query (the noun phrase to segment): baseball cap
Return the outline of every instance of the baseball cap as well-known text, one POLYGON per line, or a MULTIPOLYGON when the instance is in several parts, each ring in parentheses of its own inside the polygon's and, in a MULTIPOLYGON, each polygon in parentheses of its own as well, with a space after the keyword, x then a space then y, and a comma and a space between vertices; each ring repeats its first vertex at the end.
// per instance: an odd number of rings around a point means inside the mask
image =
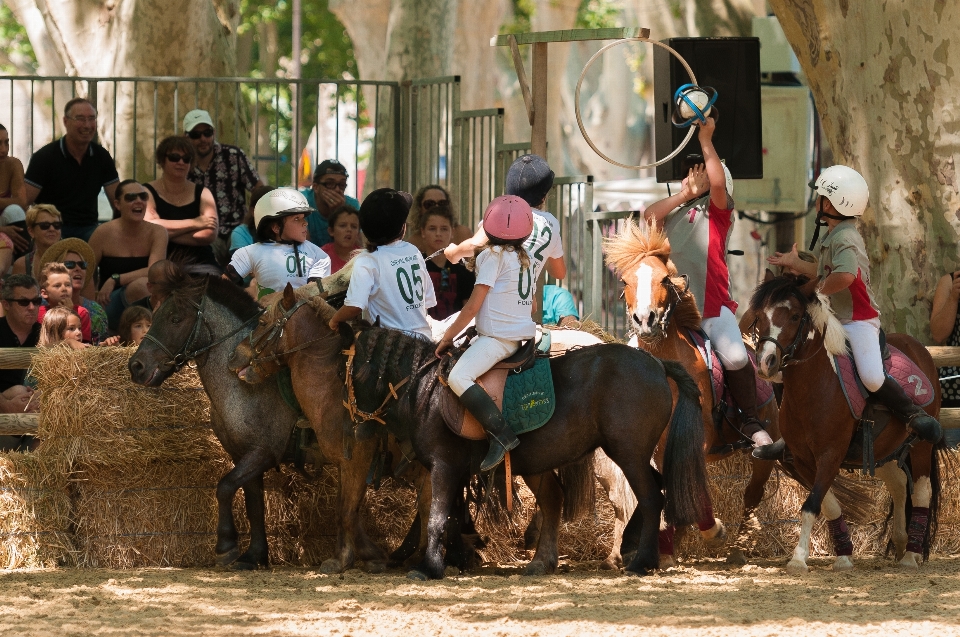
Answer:
POLYGON ((314 173, 313 181, 317 183, 322 176, 329 174, 336 174, 345 176, 349 176, 346 167, 337 160, 335 159, 326 159, 318 165, 314 173))
POLYGON ((185 116, 183 122, 183 127, 184 133, 188 133, 194 129, 198 124, 206 124, 215 129, 215 127, 210 115, 206 110, 196 109, 188 112, 185 116))
POLYGON ((526 201, 531 207, 535 207, 543 201, 553 184, 554 178, 554 173, 543 158, 534 154, 529 154, 520 157, 513 162, 508 171, 505 186, 505 194, 518 196, 526 201))

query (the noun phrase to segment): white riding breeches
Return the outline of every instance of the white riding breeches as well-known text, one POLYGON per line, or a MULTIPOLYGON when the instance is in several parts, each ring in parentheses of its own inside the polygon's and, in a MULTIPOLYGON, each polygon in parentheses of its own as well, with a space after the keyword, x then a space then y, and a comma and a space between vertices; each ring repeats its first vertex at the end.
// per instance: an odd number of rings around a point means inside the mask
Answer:
POLYGON ((450 372, 448 380, 449 385, 457 396, 462 395, 482 375, 488 371, 498 362, 512 355, 519 349, 522 342, 480 335, 473 341, 450 372))
POLYGON ((701 325, 704 332, 708 335, 715 352, 723 364, 726 370, 733 371, 741 369, 749 363, 748 353, 744 344, 736 317, 727 307, 722 307, 718 317, 703 319, 701 325))
POLYGON ((882 386, 886 375, 884 370, 879 342, 879 331, 880 327, 878 318, 867 321, 854 321, 843 323, 843 327, 850 344, 851 351, 861 380, 868 392, 875 392, 882 386))

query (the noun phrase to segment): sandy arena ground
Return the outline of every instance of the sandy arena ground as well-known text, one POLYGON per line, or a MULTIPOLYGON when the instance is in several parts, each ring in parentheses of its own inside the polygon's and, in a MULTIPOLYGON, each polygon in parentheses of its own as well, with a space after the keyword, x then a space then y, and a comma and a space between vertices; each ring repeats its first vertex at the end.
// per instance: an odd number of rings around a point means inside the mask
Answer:
POLYGON ((830 560, 814 558, 812 572, 801 578, 786 576, 780 559, 734 569, 718 561, 703 561, 642 579, 597 570, 596 563, 562 566, 560 575, 523 579, 511 569, 482 568, 466 576, 425 583, 409 582, 400 571, 374 575, 355 570, 333 577, 305 569, 282 568, 252 573, 200 569, 82 570, 19 571, 0 574, 0 635, 332 635, 337 637, 467 635, 580 636, 649 634, 676 637, 830 635, 884 637, 895 635, 960 635, 960 557, 938 558, 914 573, 901 571, 885 559, 858 560, 856 571, 836 574, 829 569, 830 560))

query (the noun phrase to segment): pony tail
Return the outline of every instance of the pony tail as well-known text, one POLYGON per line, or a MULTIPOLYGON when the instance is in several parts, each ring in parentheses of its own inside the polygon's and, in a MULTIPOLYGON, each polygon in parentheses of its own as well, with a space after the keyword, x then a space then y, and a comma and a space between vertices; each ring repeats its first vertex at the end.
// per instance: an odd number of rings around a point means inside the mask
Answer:
POLYGON ((530 269, 530 259, 529 255, 527 251, 523 245, 517 246, 510 246, 516 251, 522 270, 530 269))
POLYGON ((378 244, 373 243, 369 241, 367 241, 365 247, 366 250, 371 253, 376 252, 378 248, 378 244))

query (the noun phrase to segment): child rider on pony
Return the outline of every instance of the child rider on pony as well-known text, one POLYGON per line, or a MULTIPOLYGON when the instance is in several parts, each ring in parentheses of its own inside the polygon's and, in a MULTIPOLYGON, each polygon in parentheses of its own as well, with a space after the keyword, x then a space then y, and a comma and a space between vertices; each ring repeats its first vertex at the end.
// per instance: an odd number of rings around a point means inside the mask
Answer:
MULTIPOLYGON (((936 444, 941 439, 942 430, 938 421, 914 404, 894 378, 885 374, 879 342, 880 313, 869 285, 869 262, 864 243, 857 229, 856 218, 863 214, 869 199, 868 185, 861 174, 848 166, 836 165, 824 170, 813 185, 817 193, 817 230, 809 248, 813 252, 821 226, 826 226, 828 231, 821 241, 818 252, 818 263, 811 263, 800 259, 796 244, 789 253, 776 253, 767 259, 769 263, 790 268, 812 278, 819 277, 818 292, 830 298, 831 308, 844 328, 861 381, 870 393, 906 424, 907 428, 923 440, 936 444)), ((772 446, 755 450, 754 455, 766 459, 780 457, 784 444, 781 440, 772 446)))
POLYGON ((679 273, 687 275, 702 316, 702 328, 709 338, 718 357, 723 364, 726 383, 741 414, 740 431, 758 447, 773 443, 757 415, 755 372, 747 353, 735 315, 737 304, 730 296, 729 270, 726 261, 727 245, 734 221, 733 183, 729 171, 722 163, 712 142, 717 120, 708 116, 705 122, 699 124, 698 136, 703 156, 688 156, 683 163, 688 175, 678 193, 650 205, 645 212, 645 218, 662 226, 671 243, 671 257, 679 273))

